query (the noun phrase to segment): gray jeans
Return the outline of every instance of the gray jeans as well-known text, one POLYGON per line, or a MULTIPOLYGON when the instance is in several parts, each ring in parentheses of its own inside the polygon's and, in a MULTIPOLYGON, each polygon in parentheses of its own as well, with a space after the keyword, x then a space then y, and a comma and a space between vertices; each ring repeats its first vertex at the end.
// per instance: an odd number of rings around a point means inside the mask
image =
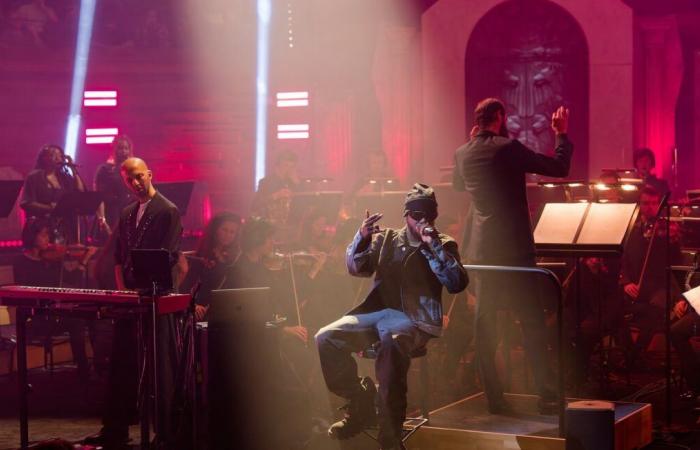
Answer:
POLYGON ((330 391, 344 398, 351 399, 358 392, 360 387, 356 362, 350 353, 362 351, 378 340, 380 343, 375 364, 375 371, 379 386, 380 435, 400 437, 401 429, 405 417, 407 385, 407 374, 410 364, 410 353, 416 349, 423 347, 432 336, 420 330, 403 312, 392 309, 385 309, 367 314, 347 315, 319 330, 315 337, 318 347, 321 365, 326 384, 330 391))

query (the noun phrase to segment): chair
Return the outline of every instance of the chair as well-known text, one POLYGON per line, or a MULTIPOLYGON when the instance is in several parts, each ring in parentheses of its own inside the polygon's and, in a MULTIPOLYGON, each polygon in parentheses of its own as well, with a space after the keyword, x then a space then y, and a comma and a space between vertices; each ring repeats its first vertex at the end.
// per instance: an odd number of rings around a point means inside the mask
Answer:
MULTIPOLYGON (((423 346, 413 350, 409 355, 411 359, 421 358, 420 372, 421 390, 420 397, 421 417, 406 417, 403 424, 401 441, 404 443, 421 427, 429 422, 428 397, 428 378, 427 361, 425 357, 427 354, 427 347, 423 346)), ((358 356, 367 359, 376 359, 381 342, 377 341, 358 354, 358 356)), ((363 431, 367 436, 376 441, 378 440, 378 436, 368 430, 376 431, 376 427, 363 431)))

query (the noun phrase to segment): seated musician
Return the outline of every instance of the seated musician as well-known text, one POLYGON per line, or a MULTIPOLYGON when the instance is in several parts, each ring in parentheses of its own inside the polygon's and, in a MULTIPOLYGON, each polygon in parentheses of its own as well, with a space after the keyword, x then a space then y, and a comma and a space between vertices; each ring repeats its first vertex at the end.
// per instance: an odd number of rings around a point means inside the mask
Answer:
POLYGON ((396 190, 400 188, 388 162, 386 153, 380 149, 368 152, 367 159, 366 172, 358 178, 353 189, 354 194, 360 194, 396 190))
MULTIPOLYGON (((639 358, 647 348, 655 332, 663 330, 666 296, 666 254, 665 235, 666 223, 654 222, 660 204, 661 194, 647 185, 640 193, 639 216, 628 238, 623 251, 620 276, 620 284, 623 288, 626 297, 625 308, 627 314, 632 316, 632 322, 640 331, 635 343, 628 342, 631 351, 627 354, 630 363, 639 362, 639 358)), ((676 224, 671 223, 671 262, 678 261, 680 257, 680 249, 676 224)), ((679 290, 674 278, 672 278, 672 298, 674 302, 679 298, 679 290)))
POLYGON ((271 173, 259 181, 258 189, 254 196, 251 209, 253 214, 257 216, 263 217, 278 225, 285 223, 288 216, 292 193, 300 190, 301 186, 297 171, 298 157, 294 152, 288 151, 281 151, 276 155, 271 173))
MULTIPOLYGON (((62 148, 57 145, 46 145, 39 150, 35 167, 28 175, 25 181, 19 206, 30 216, 37 217, 50 217, 60 199, 65 193, 73 191, 84 191, 85 187, 76 167, 69 156, 65 155, 62 148)), ((56 239, 64 238, 76 243, 78 237, 74 234, 77 217, 69 217, 55 218, 50 228, 59 230, 56 239)))
MULTIPOLYGON (((95 253, 95 249, 91 247, 76 261, 65 261, 65 249, 50 244, 50 237, 49 221, 43 218, 29 218, 22 231, 23 253, 15 257, 13 261, 14 282, 19 285, 28 286, 50 287, 79 286, 89 259, 95 253)), ((86 380, 89 374, 89 366, 85 348, 85 330, 86 324, 84 320, 65 317, 55 318, 38 315, 33 317, 29 324, 28 331, 34 338, 53 335, 62 332, 68 332, 70 336, 71 351, 78 368, 78 373, 81 380, 86 380)))
POLYGON ((700 326, 700 316, 685 300, 681 300, 674 306, 673 315, 675 321, 672 325, 671 330, 671 341, 680 358, 684 371, 684 376, 689 390, 682 394, 682 399, 694 401, 700 405, 700 356, 695 351, 691 343, 691 339, 698 335, 698 330, 700 326))
POLYGON ((241 226, 241 219, 236 213, 224 212, 213 217, 207 225, 194 255, 187 256, 189 269, 179 288, 180 292, 190 292, 200 283, 195 310, 196 321, 204 320, 209 307, 209 302, 212 290, 220 289, 225 282, 227 272, 239 257, 240 252, 238 240, 239 230, 241 226))
POLYGON ((611 262, 599 257, 582 258, 578 278, 581 288, 577 288, 572 276, 568 277, 563 286, 565 294, 564 316, 567 324, 566 329, 570 331, 571 344, 576 349, 568 353, 571 359, 573 375, 572 382, 577 386, 586 381, 589 370, 590 359, 596 346, 601 340, 605 333, 619 330, 622 324, 622 304, 617 283, 617 276, 611 262), (580 326, 580 334, 576 336, 576 320, 580 326))
POLYGON ((311 431, 311 412, 314 396, 311 392, 313 385, 310 381, 314 358, 307 345, 308 332, 304 322, 300 323, 305 317, 303 312, 297 315, 287 258, 274 255, 274 236, 277 230, 269 221, 255 216, 247 219, 241 229, 240 236, 241 255, 229 270, 223 289, 269 287, 273 312, 287 319, 280 328, 279 352, 282 357, 280 372, 277 376, 278 384, 268 387, 274 390, 279 397, 278 403, 280 410, 294 410, 294 414, 287 415, 284 423, 277 423, 271 433, 285 435, 290 448, 302 448, 311 431))
POLYGON ((377 223, 382 217, 382 213, 368 214, 346 252, 347 269, 352 275, 369 277, 375 274, 374 286, 362 304, 339 319, 319 331, 315 336, 326 385, 330 391, 349 401, 344 418, 330 427, 329 434, 332 438, 345 439, 352 437, 375 422, 375 385, 369 377, 360 379, 351 352, 360 352, 375 342, 380 341, 376 363, 376 375, 379 381, 379 442, 382 449, 404 449, 401 437, 406 411, 407 374, 412 352, 423 348, 431 338, 441 336, 443 317, 441 299, 443 285, 452 294, 465 290, 468 280, 467 275, 460 262, 457 243, 450 237, 437 232, 433 224, 438 215, 436 198, 432 187, 416 183, 406 196, 404 213, 406 226, 399 230, 388 229, 381 231, 377 223))
POLYGON ((633 163, 639 177, 642 178, 644 185, 649 186, 658 192, 662 196, 671 190, 667 181, 658 177, 654 174, 655 162, 655 156, 652 150, 648 148, 638 148, 633 153, 633 163))
MULTIPOLYGON (((277 262, 272 261, 274 249, 274 239, 275 227, 267 220, 257 217, 250 217, 241 229, 240 237, 241 255, 230 268, 222 287, 224 289, 260 287, 269 287, 273 289, 272 293, 275 312, 288 317, 288 322, 293 324, 296 320, 292 307, 283 303, 282 297, 288 298, 289 294, 286 289, 279 289, 280 284, 276 279, 274 268, 277 262)), ((288 325, 283 328, 285 335, 304 343, 307 341, 307 331, 305 327, 300 325, 288 325)))

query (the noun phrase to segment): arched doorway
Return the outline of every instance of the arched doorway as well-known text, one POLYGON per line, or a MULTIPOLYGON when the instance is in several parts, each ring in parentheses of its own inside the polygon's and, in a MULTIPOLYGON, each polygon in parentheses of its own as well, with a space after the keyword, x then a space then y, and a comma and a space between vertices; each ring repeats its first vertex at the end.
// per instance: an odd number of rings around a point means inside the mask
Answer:
POLYGON ((586 39, 577 21, 561 7, 547 0, 509 0, 491 9, 477 23, 468 42, 465 59, 466 134, 473 124, 473 109, 477 102, 486 97, 499 97, 506 103, 508 118, 507 125, 510 135, 537 152, 548 153, 554 148, 553 134, 550 129, 550 118, 553 111, 562 104, 572 109, 570 136, 575 146, 570 178, 588 178, 588 132, 589 60, 586 39))

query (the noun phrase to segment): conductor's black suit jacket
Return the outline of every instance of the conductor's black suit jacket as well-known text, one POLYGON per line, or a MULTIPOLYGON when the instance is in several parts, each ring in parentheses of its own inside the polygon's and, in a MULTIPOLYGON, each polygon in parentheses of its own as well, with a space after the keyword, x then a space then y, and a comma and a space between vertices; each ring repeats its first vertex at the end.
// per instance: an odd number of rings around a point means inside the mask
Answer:
POLYGON ((487 131, 480 131, 476 136, 456 151, 455 160, 455 176, 458 182, 463 182, 465 190, 471 195, 473 212, 471 228, 466 256, 470 264, 494 264, 530 266, 535 264, 535 251, 526 196, 526 172, 563 178, 568 175, 573 146, 565 134, 557 135, 555 156, 548 156, 532 151, 517 140, 506 138, 487 131))

